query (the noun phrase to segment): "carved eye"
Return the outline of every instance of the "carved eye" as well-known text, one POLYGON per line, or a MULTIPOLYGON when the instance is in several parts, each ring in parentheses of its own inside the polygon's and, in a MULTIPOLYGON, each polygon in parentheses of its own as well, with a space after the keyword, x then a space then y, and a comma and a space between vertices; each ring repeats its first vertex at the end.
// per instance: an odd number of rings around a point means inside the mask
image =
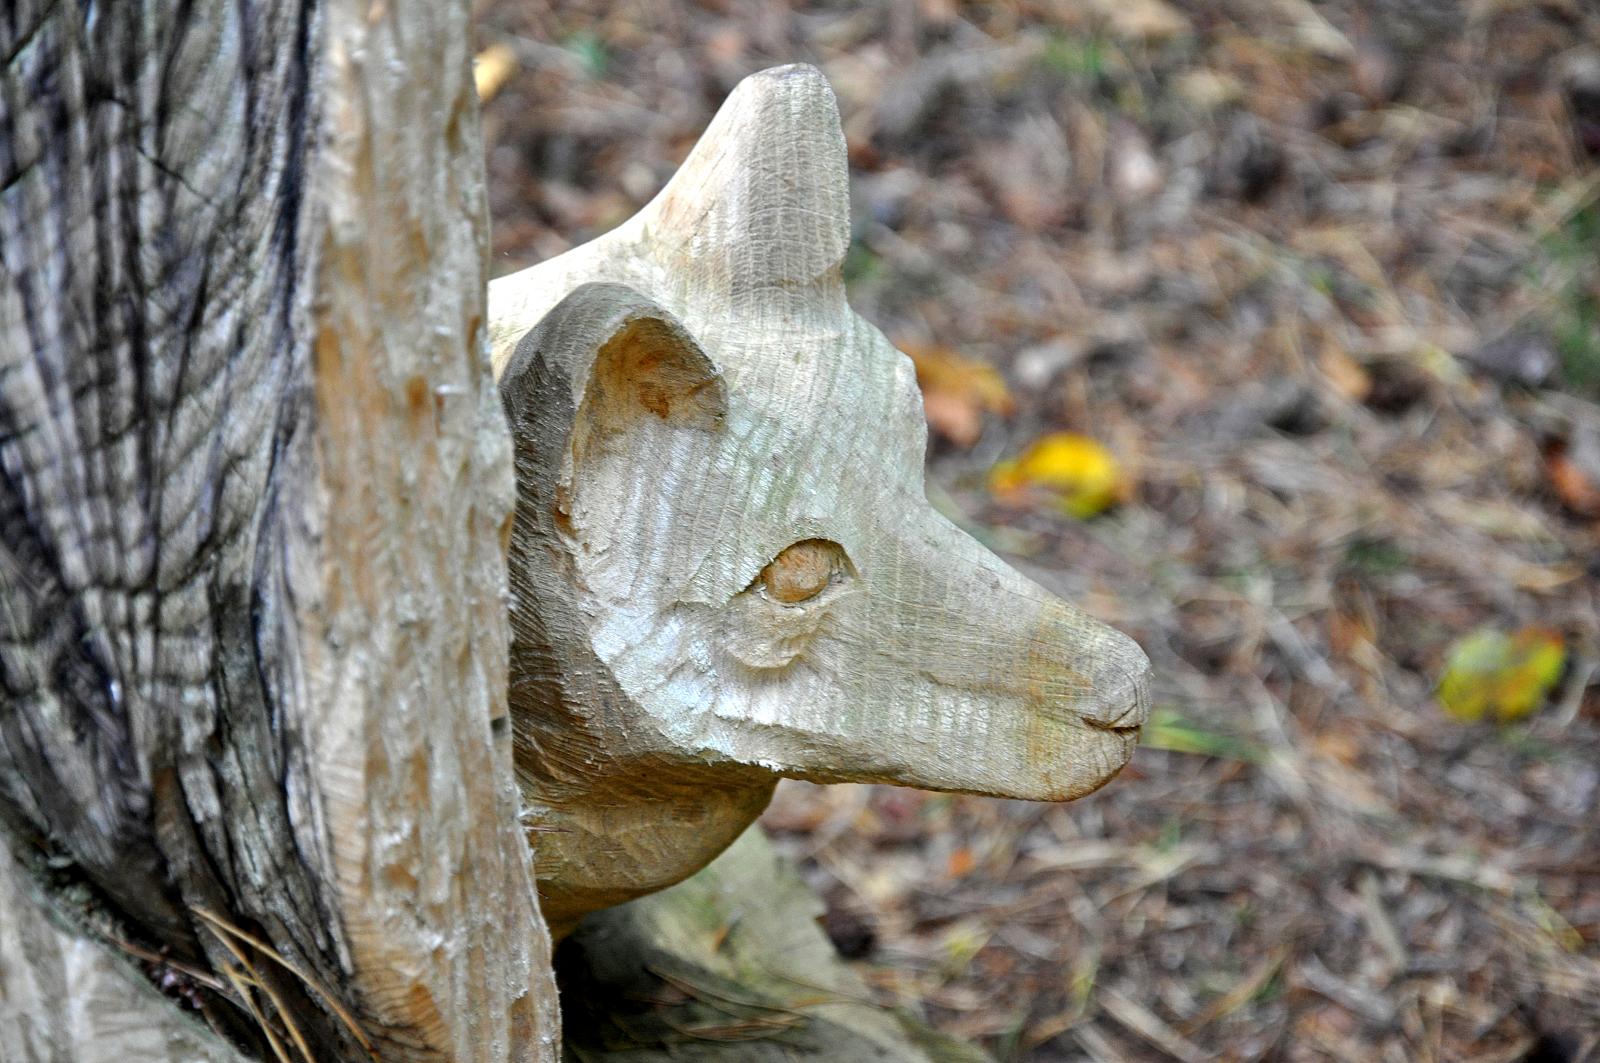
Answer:
POLYGON ((848 562, 841 546, 831 541, 822 539, 807 539, 793 544, 781 551, 757 576, 755 583, 768 598, 784 604, 797 604, 815 597, 846 573, 848 562))

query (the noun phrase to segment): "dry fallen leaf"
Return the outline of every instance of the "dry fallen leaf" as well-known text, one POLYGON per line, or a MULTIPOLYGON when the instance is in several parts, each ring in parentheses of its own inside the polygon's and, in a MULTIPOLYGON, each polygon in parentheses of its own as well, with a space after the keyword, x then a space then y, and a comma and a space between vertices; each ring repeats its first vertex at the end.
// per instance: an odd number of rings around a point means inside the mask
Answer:
POLYGON ((1492 628, 1482 628, 1460 639, 1452 646, 1435 694, 1448 715, 1463 722, 1476 722, 1490 715, 1504 723, 1524 718, 1539 709, 1560 677, 1567 657, 1564 642, 1559 634, 1544 628, 1530 627, 1511 633, 1492 628))
POLYGON ((1207 112, 1214 111, 1238 102, 1247 95, 1244 86, 1232 76, 1202 67, 1187 71, 1176 78, 1173 88, 1178 97, 1191 105, 1207 112))
POLYGON ((1547 479, 1554 493, 1564 506, 1577 516, 1589 518, 1600 517, 1600 477, 1593 475, 1583 458, 1587 456, 1592 458, 1600 455, 1586 455, 1581 451, 1575 456, 1570 445, 1563 441, 1553 441, 1545 446, 1543 456, 1547 479))
POLYGON ((951 851, 947 860, 946 873, 948 878, 955 879, 963 877, 970 873, 976 866, 977 860, 971 849, 964 846, 960 846, 951 851))
POLYGON ((1041 437, 1016 459, 1000 462, 990 471, 989 482, 991 493, 1004 502, 1023 505, 1040 497, 1069 515, 1082 519, 1100 513, 1126 495, 1127 485, 1119 464, 1106 448, 1092 438, 1074 433, 1061 432, 1041 437))
POLYGON ((958 446, 971 447, 981 435, 983 414, 988 413, 1006 416, 1014 411, 1015 403, 1003 378, 994 367, 984 362, 967 358, 943 346, 903 343, 897 345, 912 358, 923 395, 925 415, 931 429, 958 446))
POLYGON ((476 91, 480 101, 486 102, 494 97, 518 69, 519 63, 515 51, 504 43, 496 43, 485 49, 476 56, 473 69, 476 91))
POLYGON ((1107 28, 1115 37, 1153 43, 1164 41, 1191 33, 1192 27, 1187 17, 1175 7, 1163 0, 1096 0, 1092 7, 1105 22, 1107 28))
POLYGON ((1333 388, 1341 397, 1354 402, 1364 402, 1374 389, 1372 375, 1356 360, 1340 347, 1330 343, 1324 347, 1317 357, 1318 366, 1333 388))

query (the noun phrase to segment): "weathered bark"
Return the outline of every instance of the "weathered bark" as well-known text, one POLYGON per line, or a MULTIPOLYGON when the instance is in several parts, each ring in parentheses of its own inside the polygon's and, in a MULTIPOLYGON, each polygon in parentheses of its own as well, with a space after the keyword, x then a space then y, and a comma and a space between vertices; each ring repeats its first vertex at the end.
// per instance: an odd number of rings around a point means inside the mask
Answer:
POLYGON ((228 1059, 232 1050, 148 990, 123 956, 163 954, 165 979, 252 1052, 303 1040, 319 1060, 383 1059, 550 1059, 556 1034, 546 938, 535 907, 509 766, 503 552, 512 497, 508 445, 484 357, 485 205, 465 3, 19 2, 0 11, 0 773, 0 1058, 77 1060, 89 1036, 103 1058, 148 1059, 158 1031, 179 1030, 168 1054, 228 1059))

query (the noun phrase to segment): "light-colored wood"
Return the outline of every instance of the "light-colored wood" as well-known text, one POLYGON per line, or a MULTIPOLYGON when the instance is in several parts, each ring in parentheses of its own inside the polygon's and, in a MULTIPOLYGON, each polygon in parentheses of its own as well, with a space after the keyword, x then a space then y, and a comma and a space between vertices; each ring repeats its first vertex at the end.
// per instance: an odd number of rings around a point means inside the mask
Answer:
POLYGON ((0 848, 0 1060, 93 1063, 244 1063, 244 1058, 224 1040, 166 998, 128 956, 52 921, 47 914, 55 903, 40 894, 30 875, 4 850, 0 848))
POLYGON ((692 1058, 696 1063, 860 1063, 990 1063, 990 1057, 972 1046, 941 1035, 911 1015, 877 1005, 861 978, 842 961, 817 922, 825 907, 758 829, 751 829, 706 867, 677 886, 586 918, 563 950, 560 966, 563 990, 570 996, 567 1055, 578 1063, 658 1063, 692 1058))
MULTIPOLYGON (((0 21, 0 541, 0 981, 10 1061, 162 1058, 156 1040, 193 1033, 174 1005, 143 989, 120 953, 159 954, 206 977, 190 986, 208 1018, 260 1058, 273 1037, 297 1060, 300 1040, 317 1060, 388 1060, 553 1060, 558 1036, 547 939, 537 913, 509 755, 504 548, 514 494, 507 437, 487 361, 484 296, 487 222, 465 0, 67 4, 20 0, 0 21)), ((170 1056, 227 1058, 199 1034, 167 1045, 170 1056)))
POLYGON ((878 782, 1043 800, 1071 799, 1105 784, 1129 758, 1148 707, 1148 660, 1133 642, 1034 585, 934 512, 923 494, 925 426, 911 362, 847 307, 840 269, 850 241, 845 146, 833 95, 816 69, 794 65, 757 74, 739 85, 672 182, 636 217, 596 241, 490 285, 492 353, 516 441, 519 499, 512 541, 513 637, 511 702, 528 826, 540 840, 539 887, 547 918, 559 935, 585 912, 665 887, 707 864, 760 812, 777 777, 878 782))

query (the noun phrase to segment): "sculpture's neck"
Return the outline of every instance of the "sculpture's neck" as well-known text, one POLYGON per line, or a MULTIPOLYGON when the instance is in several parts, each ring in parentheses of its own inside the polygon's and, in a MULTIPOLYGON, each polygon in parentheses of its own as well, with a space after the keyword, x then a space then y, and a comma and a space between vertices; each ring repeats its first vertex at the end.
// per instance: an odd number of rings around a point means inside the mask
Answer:
POLYGON ((766 769, 728 763, 694 763, 644 723, 650 719, 623 691, 609 667, 592 648, 585 609, 572 598, 574 582, 563 580, 539 589, 539 616, 516 616, 511 693, 516 769, 524 804, 523 821, 533 845, 543 913, 558 938, 587 913, 673 885, 713 859, 759 816, 769 800, 777 778, 766 769))

